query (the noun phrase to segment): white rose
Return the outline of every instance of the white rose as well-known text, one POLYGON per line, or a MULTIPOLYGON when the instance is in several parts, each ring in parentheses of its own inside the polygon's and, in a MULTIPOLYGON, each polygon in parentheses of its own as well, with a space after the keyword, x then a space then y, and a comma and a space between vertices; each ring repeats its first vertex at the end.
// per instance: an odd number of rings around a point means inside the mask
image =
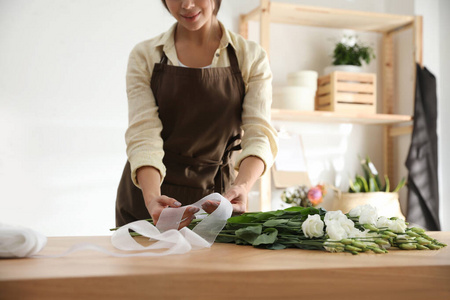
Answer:
POLYGON ((391 221, 391 223, 388 228, 394 232, 399 233, 404 233, 407 226, 404 220, 400 219, 396 219, 396 220, 391 221))
POLYGON ((308 215, 308 219, 304 221, 302 225, 302 230, 305 236, 309 238, 312 237, 319 237, 323 236, 324 232, 323 230, 324 226, 324 224, 319 215, 315 214, 317 215, 308 215))
POLYGON ((377 228, 387 228, 391 225, 392 221, 387 218, 388 217, 382 216, 378 218, 376 225, 377 228))
POLYGON ((366 205, 361 205, 354 208, 350 210, 349 215, 352 217, 357 217, 361 216, 362 213, 366 211, 375 211, 377 214, 377 209, 371 205, 369 204, 364 204, 366 205))
POLYGON ((361 213, 362 209, 362 206, 358 206, 350 210, 348 214, 352 217, 359 217, 361 213))
POLYGON ((364 205, 362 208, 361 215, 360 213, 359 219, 359 223, 364 224, 370 224, 375 225, 378 219, 378 213, 376 208, 370 205, 364 205))
POLYGON ((347 216, 344 214, 343 214, 341 210, 336 210, 338 211, 328 211, 325 216, 324 219, 326 225, 328 225, 329 222, 334 220, 339 221, 344 220, 348 220, 347 216))
POLYGON ((340 225, 345 231, 347 235, 347 236, 351 236, 355 229, 353 221, 347 218, 345 220, 343 219, 339 220, 340 225))
POLYGON ((340 222, 336 220, 332 220, 327 224, 326 231, 328 235, 331 240, 341 240, 348 237, 346 230, 342 227, 340 222))

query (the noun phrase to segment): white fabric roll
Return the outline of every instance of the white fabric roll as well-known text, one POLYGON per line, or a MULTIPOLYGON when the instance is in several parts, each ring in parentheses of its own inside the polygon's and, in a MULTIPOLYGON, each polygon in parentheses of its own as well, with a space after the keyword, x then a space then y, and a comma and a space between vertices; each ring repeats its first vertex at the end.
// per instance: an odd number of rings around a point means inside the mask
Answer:
POLYGON ((17 226, 13 226, 0 223, 0 257, 26 257, 31 256, 37 253, 46 245, 47 241, 47 237, 31 229, 25 227, 17 226))

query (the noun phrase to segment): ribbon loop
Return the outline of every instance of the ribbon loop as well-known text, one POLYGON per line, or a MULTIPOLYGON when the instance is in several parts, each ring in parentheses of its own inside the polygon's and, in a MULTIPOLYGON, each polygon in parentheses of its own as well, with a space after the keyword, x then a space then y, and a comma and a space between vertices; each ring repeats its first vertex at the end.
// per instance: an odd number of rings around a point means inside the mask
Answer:
MULTIPOLYGON (((156 227, 146 221, 136 221, 125 225, 119 228, 113 235, 111 240, 114 247, 118 249, 127 251, 138 250, 148 250, 168 248, 167 252, 159 253, 148 252, 146 255, 151 256, 156 256, 172 254, 179 254, 188 252, 192 249, 198 249, 210 247, 218 235, 225 225, 232 212, 232 204, 225 198, 216 192, 201 199, 190 206, 201 208, 204 203, 209 200, 220 202, 216 210, 205 218, 191 230, 185 227, 179 231, 177 230, 182 219, 183 214, 188 206, 177 208, 167 208, 162 211, 156 227), (133 239, 128 231, 130 229, 157 242, 147 247, 142 246, 133 239)), ((130 254, 126 256, 133 256, 137 254, 130 254)))

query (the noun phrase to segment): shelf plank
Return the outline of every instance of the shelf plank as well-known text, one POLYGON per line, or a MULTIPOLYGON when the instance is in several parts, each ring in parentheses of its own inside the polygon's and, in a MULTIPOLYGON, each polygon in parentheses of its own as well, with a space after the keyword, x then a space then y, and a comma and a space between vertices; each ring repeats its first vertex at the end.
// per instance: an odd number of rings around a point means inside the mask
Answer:
MULTIPOLYGON (((388 14, 369 12, 348 10, 329 8, 310 6, 299 5, 287 3, 270 2, 270 14, 271 22, 289 24, 308 26, 344 29, 349 29, 361 31, 388 32, 412 25, 414 21, 414 16, 388 14)), ((246 15, 248 20, 259 21, 259 14, 260 10, 257 9, 246 15)))
POLYGON ((345 113, 341 113, 320 111, 302 111, 279 109, 272 109, 272 120, 277 121, 286 121, 309 122, 317 122, 324 123, 322 122, 337 123, 349 123, 371 125, 384 125, 406 123, 410 122, 413 120, 412 116, 406 115, 382 114, 345 113))

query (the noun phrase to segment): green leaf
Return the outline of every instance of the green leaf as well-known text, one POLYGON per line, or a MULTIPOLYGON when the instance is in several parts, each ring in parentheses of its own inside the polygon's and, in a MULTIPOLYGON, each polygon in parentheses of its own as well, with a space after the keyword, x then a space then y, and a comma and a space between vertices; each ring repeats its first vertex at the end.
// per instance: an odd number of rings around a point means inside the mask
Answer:
POLYGON ((293 235, 288 236, 284 236, 279 233, 277 242, 279 242, 285 244, 294 244, 299 242, 300 240, 300 236, 291 236, 293 235))
POLYGON ((369 189, 368 184, 365 178, 359 175, 356 175, 356 179, 358 183, 359 183, 362 188, 361 187, 361 192, 369 192, 369 189))
POLYGON ((249 243, 244 240, 237 238, 235 244, 238 245, 251 245, 251 243, 249 243))
POLYGON ((349 192, 358 193, 360 192, 361 188, 361 187, 357 182, 353 183, 353 182, 350 178, 349 183, 349 192))
POLYGON ((294 206, 292 207, 291 207, 284 209, 284 211, 289 212, 300 212, 306 208, 298 206, 294 206))
POLYGON ((376 192, 380 191, 379 186, 378 186, 376 181, 373 177, 369 179, 369 188, 370 192, 376 192))
POLYGON ((249 226, 242 228, 238 229, 235 233, 238 238, 243 240, 251 244, 261 235, 262 231, 262 227, 261 225, 258 225, 254 226, 249 226))
POLYGON ((253 216, 245 215, 242 215, 238 216, 230 217, 227 221, 227 222, 232 224, 237 223, 250 223, 255 220, 255 217, 253 216))
POLYGON ((317 214, 319 214, 319 209, 312 207, 307 207, 305 208, 300 212, 302 216, 312 215, 317 214))
POLYGON ((276 211, 262 212, 256 215, 255 216, 256 221, 263 221, 268 219, 272 217, 280 216, 284 214, 284 211, 282 210, 278 210, 276 211))
MULTIPOLYGON (((376 191, 379 191, 381 186, 381 182, 379 178, 378 172, 375 166, 368 156, 367 155, 366 159, 361 161, 361 163, 365 176, 366 179, 369 183, 371 178, 374 178, 376 185, 375 184, 376 191)), ((369 189, 372 191, 372 188, 369 189)))
POLYGON ((364 173, 364 178, 368 181, 370 177, 372 177, 373 174, 372 174, 370 169, 368 165, 368 164, 370 161, 368 155, 366 159, 361 159, 360 157, 360 163, 364 173))
POLYGON ((289 227, 301 227, 302 223, 303 222, 298 222, 289 220, 286 225, 289 227))
POLYGON ((275 227, 281 224, 285 224, 288 223, 289 220, 285 219, 271 219, 273 220, 269 220, 264 223, 263 226, 268 227, 275 227))
POLYGON ((394 193, 399 191, 405 184, 406 183, 406 179, 403 177, 397 186, 394 190, 393 193, 394 191, 394 193))
POLYGON ((274 250, 281 250, 287 248, 286 246, 280 243, 275 243, 271 245, 269 245, 265 248, 267 249, 274 250))
POLYGON ((224 243, 234 243, 235 241, 235 237, 226 236, 222 236, 219 234, 216 239, 215 242, 224 243))
POLYGON ((273 244, 277 239, 278 230, 274 228, 268 228, 264 230, 263 234, 259 235, 256 239, 252 244, 253 246, 257 246, 263 244, 273 244))
POLYGON ((390 190, 390 183, 389 179, 387 175, 384 176, 385 182, 385 186, 384 190, 385 192, 389 192, 390 190))

